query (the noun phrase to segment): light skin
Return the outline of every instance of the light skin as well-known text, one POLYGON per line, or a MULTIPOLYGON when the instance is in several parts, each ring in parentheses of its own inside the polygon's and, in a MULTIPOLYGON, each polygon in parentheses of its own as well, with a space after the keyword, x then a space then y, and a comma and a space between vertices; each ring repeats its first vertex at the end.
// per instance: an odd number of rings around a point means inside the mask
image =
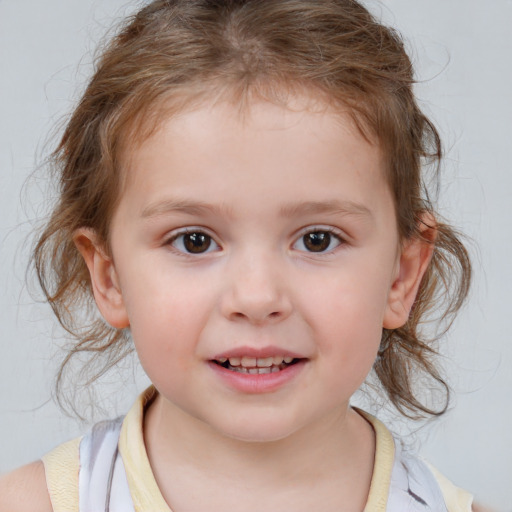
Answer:
POLYGON ((170 120, 125 159, 126 185, 112 222, 109 257, 90 231, 82 231, 76 239, 91 272, 96 300, 105 318, 115 327, 130 328, 141 363, 160 394, 146 416, 145 432, 149 458, 164 497, 175 510, 229 510, 229 503, 237 503, 237 511, 261 510, 262 502, 276 510, 310 510, 321 503, 324 510, 362 510, 366 501, 373 467, 374 445, 372 428, 348 406, 350 397, 364 380, 376 356, 383 327, 395 328, 406 320, 431 252, 430 245, 409 241, 402 247, 398 238, 393 200, 384 176, 381 152, 358 133, 347 116, 324 110, 309 111, 306 98, 297 98, 293 110, 265 102, 255 102, 243 116, 230 104, 206 105, 170 120), (288 356, 299 362, 283 371, 283 381, 266 386, 267 376, 247 377, 237 372, 234 384, 219 365, 227 358, 288 356))
MULTIPOLYGON (((349 407, 349 400, 370 371, 378 350, 382 329, 404 325, 431 255, 432 245, 417 240, 399 241, 391 192, 385 178, 380 148, 361 137, 348 115, 311 107, 310 97, 296 97, 290 109, 262 101, 254 102, 242 117, 237 107, 226 103, 208 104, 164 122, 142 145, 124 156, 126 183, 111 225, 110 246, 108 252, 92 230, 79 230, 75 240, 89 268, 96 301, 105 319, 115 328, 130 328, 141 363, 160 394, 146 414, 144 429, 148 455, 162 494, 175 512, 207 510, 218 511, 295 510, 362 511, 367 498, 374 460, 374 433, 368 423, 349 407), (280 360, 275 373, 249 374, 239 366, 254 369, 257 357, 280 360)), ((436 232, 425 227, 424 236, 433 240, 436 232)))

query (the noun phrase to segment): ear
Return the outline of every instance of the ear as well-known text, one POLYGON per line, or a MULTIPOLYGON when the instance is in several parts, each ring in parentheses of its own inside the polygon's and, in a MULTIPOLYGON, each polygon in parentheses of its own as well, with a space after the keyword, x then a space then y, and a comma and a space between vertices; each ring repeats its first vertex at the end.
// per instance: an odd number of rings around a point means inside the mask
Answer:
POLYGON ((88 268, 90 276, 92 288, 97 306, 105 320, 113 327, 119 329, 125 328, 129 326, 129 322, 122 295, 116 271, 112 258, 107 255, 94 230, 87 228, 82 228, 77 230, 73 238, 75 244, 82 256, 88 268))
POLYGON ((401 252, 396 276, 389 293, 388 302, 384 316, 383 327, 387 329, 395 329, 403 326, 407 321, 415 300, 423 277, 431 260, 437 234, 436 221, 431 213, 425 213, 420 220, 420 235, 409 239, 404 242, 401 252))

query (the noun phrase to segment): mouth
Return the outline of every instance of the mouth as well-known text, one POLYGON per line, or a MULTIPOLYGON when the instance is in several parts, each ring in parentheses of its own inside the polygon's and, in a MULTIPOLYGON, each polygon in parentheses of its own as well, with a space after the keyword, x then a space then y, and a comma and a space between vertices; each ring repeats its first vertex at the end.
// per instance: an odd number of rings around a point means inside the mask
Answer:
POLYGON ((217 365, 228 370, 244 374, 259 375, 266 374, 277 373, 301 361, 303 359, 286 356, 274 356, 262 358, 245 356, 241 357, 231 357, 227 358, 223 357, 212 361, 217 365))

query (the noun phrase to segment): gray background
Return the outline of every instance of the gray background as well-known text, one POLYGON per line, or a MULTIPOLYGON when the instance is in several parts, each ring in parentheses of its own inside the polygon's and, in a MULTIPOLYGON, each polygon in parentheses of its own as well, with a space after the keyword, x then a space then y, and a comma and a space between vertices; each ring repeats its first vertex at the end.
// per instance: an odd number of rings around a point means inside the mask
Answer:
MULTIPOLYGON (((510 510, 512 474, 511 394, 512 390, 512 348, 509 324, 512 242, 509 191, 511 187, 512 52, 512 0, 385 0, 381 3, 371 0, 366 3, 406 37, 421 81, 416 90, 424 108, 438 122, 447 150, 440 211, 473 239, 471 250, 475 266, 475 280, 470 302, 442 344, 444 363, 455 392, 454 408, 448 415, 421 428, 396 420, 392 426, 396 431, 412 432, 405 441, 416 445, 425 456, 456 483, 473 491, 480 500, 501 510, 510 510)), ((53 378, 61 353, 58 347, 60 334, 46 305, 35 303, 28 293, 24 281, 29 245, 27 237, 46 208, 42 199, 47 187, 39 174, 27 181, 48 150, 49 133, 73 104, 89 72, 93 49, 112 21, 133 10, 135 3, 127 4, 126 0, 0 0, 0 391, 0 473, 37 458, 57 444, 81 432, 87 426, 63 415, 51 400, 53 378)), ((125 410, 146 383, 141 371, 129 361, 101 382, 101 401, 110 416, 125 410)))

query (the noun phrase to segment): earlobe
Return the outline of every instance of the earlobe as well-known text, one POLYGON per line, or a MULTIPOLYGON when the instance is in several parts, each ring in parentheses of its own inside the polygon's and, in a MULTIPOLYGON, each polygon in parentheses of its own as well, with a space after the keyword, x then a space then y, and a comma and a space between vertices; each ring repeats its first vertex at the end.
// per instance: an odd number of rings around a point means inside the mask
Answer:
POLYGON ((434 248, 437 231, 435 220, 432 215, 425 213, 421 220, 420 235, 405 241, 401 253, 396 277, 389 292, 388 301, 384 317, 383 327, 387 329, 395 329, 403 326, 407 321, 420 287, 421 282, 431 260, 434 248))
POLYGON ((108 256, 99 242, 96 234, 93 229, 85 228, 80 228, 75 234, 73 239, 76 246, 83 258, 88 268, 95 300, 99 310, 107 322, 115 328, 122 329, 129 326, 129 322, 118 278, 112 258, 108 256))

